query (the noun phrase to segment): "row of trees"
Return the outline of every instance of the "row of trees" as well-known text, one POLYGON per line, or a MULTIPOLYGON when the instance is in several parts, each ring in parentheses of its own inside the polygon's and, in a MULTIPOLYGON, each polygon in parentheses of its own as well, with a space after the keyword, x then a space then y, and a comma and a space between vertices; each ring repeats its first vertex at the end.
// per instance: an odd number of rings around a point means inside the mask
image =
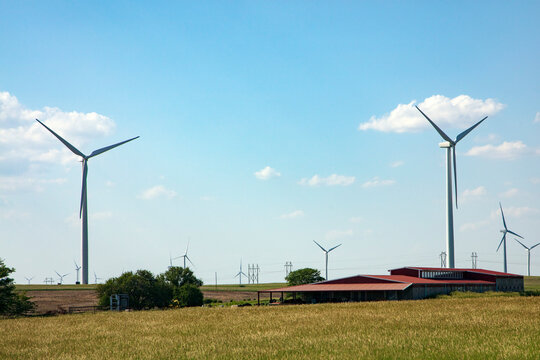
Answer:
POLYGON ((173 304, 180 307, 193 306, 201 306, 203 303, 203 295, 199 288, 202 284, 201 280, 197 278, 189 268, 175 267, 171 267, 165 272, 156 276, 147 270, 139 270, 135 272, 126 272, 118 277, 109 279, 103 284, 99 284, 97 288, 100 306, 108 306, 110 295, 115 294, 128 294, 130 308, 138 310, 154 308, 156 307, 161 308, 169 307, 173 304))

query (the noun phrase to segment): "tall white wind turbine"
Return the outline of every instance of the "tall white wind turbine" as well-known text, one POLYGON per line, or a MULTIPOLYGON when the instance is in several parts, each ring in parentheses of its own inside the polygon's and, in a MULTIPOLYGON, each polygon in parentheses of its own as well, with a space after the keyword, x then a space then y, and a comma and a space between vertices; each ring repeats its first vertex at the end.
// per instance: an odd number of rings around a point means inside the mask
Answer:
POLYGON ((90 158, 101 154, 116 147, 138 138, 139 136, 105 147, 95 150, 88 156, 84 154, 36 118, 36 120, 41 124, 59 140, 70 150, 76 155, 80 156, 82 159, 82 186, 80 208, 80 217, 82 220, 82 241, 81 245, 82 279, 82 284, 88 284, 88 227, 87 204, 87 179, 88 167, 87 163, 90 158))
POLYGON ((520 244, 526 249, 527 249, 528 257, 528 276, 530 276, 530 254, 531 250, 535 248, 536 246, 540 245, 540 243, 538 243, 529 248, 529 247, 526 246, 521 242, 515 238, 513 239, 515 240, 520 244))
POLYGON ((447 216, 446 227, 447 232, 446 236, 448 261, 446 264, 448 268, 455 268, 454 253, 453 208, 452 199, 452 164, 453 162, 454 182, 454 187, 456 199, 456 208, 458 207, 457 202, 457 176, 456 159, 455 146, 470 132, 487 118, 487 116, 458 135, 454 141, 449 137, 423 112, 416 106, 418 110, 429 122, 445 141, 439 144, 439 148, 446 148, 446 190, 447 194, 446 199, 447 216))
POLYGON ((328 280, 328 253, 340 246, 343 244, 340 244, 331 248, 328 250, 325 249, 319 244, 314 240, 313 240, 315 244, 316 244, 325 252, 326 268, 326 273, 325 280, 328 280))
POLYGON ((76 272, 76 284, 77 284, 81 283, 79 281, 79 272, 81 268, 82 267, 78 265, 74 259, 75 268, 76 272))
POLYGON ((235 275, 235 277, 239 277, 239 284, 242 285, 241 278, 242 280, 242 275, 247 277, 247 276, 244 272, 243 274, 242 267, 242 259, 240 262, 240 268, 239 272, 235 275))
POLYGON ((68 275, 70 274, 68 273, 63 275, 59 274, 56 270, 55 272, 59 277, 59 284, 61 285, 63 282, 63 278, 68 275))
POLYGON ((504 255, 504 271, 506 274, 507 270, 507 254, 506 237, 507 233, 509 233, 519 237, 523 239, 524 238, 520 235, 508 229, 505 219, 501 203, 499 203, 503 222, 504 228, 504 229, 499 231, 504 234, 503 235, 498 247, 497 248, 497 252, 503 243, 504 243, 504 249, 503 247, 504 255))
POLYGON ((195 266, 188 256, 187 253, 188 255, 189 241, 188 243, 184 255, 182 255, 174 259, 183 258, 183 260, 184 270, 186 267, 186 259, 194 266, 195 266))
POLYGON ((31 280, 35 277, 33 276, 29 278, 27 277, 24 278, 28 281, 28 284, 31 284, 31 280))

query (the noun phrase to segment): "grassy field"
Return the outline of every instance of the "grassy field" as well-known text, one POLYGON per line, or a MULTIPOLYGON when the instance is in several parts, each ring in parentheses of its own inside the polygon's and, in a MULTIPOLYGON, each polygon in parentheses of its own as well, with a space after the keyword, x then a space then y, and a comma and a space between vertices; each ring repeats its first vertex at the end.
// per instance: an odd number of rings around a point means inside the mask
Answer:
POLYGON ((100 359, 121 358, 144 359, 186 359, 201 358, 224 359, 310 359, 314 358, 347 359, 371 358, 388 359, 540 359, 540 297, 495 297, 434 299, 417 301, 351 303, 237 308, 192 308, 158 311, 86 314, 0 320, 0 359, 100 359))
POLYGON ((261 290, 273 289, 276 288, 285 287, 287 283, 265 283, 263 284, 254 284, 240 285, 236 284, 226 285, 217 285, 217 287, 214 285, 205 285, 201 286, 201 290, 222 291, 250 291, 255 292, 261 290))
POLYGON ((540 290, 540 276, 529 276, 531 277, 525 276, 524 279, 524 284, 525 290, 540 290))

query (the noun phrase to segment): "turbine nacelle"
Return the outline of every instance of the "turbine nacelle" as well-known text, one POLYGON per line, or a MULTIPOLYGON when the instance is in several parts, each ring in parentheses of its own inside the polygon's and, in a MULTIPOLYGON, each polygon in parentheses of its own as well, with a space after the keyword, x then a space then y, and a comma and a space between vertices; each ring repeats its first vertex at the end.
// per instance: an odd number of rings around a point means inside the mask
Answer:
POLYGON ((439 143, 439 147, 442 148, 450 148, 456 145, 448 141, 446 141, 444 142, 439 143))

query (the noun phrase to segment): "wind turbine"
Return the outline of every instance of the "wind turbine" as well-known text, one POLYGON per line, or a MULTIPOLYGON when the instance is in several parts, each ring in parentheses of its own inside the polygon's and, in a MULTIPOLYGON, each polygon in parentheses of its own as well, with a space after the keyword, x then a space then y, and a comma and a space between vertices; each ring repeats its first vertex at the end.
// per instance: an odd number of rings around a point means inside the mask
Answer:
POLYGON ((82 280, 83 284, 88 284, 88 229, 87 206, 87 177, 88 167, 87 163, 89 159, 128 142, 138 138, 139 136, 105 147, 95 150, 88 156, 84 154, 36 118, 36 120, 41 124, 59 140, 70 150, 76 155, 80 156, 82 159, 82 186, 80 208, 80 217, 82 220, 82 240, 81 244, 82 250, 81 249, 82 273, 82 280))
POLYGON ((97 277, 96 273, 94 271, 95 284, 96 284, 99 282, 97 281, 103 279, 98 277, 97 277))
POLYGON ((328 250, 325 249, 319 244, 314 240, 313 241, 325 252, 326 268, 326 273, 325 280, 328 280, 328 253, 340 246, 343 244, 340 244, 328 250))
POLYGON ((527 249, 528 257, 528 276, 530 276, 530 251, 536 247, 536 246, 540 245, 540 243, 538 243, 529 248, 529 247, 526 246, 521 242, 515 238, 513 239, 515 240, 520 244, 526 249, 527 249))
POLYGON ((194 267, 194 265, 190 259, 187 254, 188 253, 189 243, 189 241, 186 248, 185 254, 178 257, 175 259, 182 258, 183 258, 184 264, 184 270, 186 267, 186 258, 194 267))
POLYGON ((28 284, 30 284, 32 279, 35 277, 27 278, 29 277, 25 277, 25 278, 28 282, 28 284))
POLYGON ((63 275, 59 274, 56 270, 55 272, 59 277, 59 284, 60 286, 63 282, 63 278, 68 275, 70 274, 68 273, 63 275))
POLYGON ((504 229, 499 231, 504 234, 499 245, 497 249, 497 252, 501 246, 502 245, 504 241, 504 249, 503 247, 504 253, 504 271, 506 274, 507 270, 507 254, 506 237, 507 233, 510 233, 523 239, 523 237, 512 231, 508 229, 506 224, 504 215, 501 203, 499 203, 503 222, 504 228, 504 229))
POLYGON ((75 261, 74 259, 75 268, 76 272, 76 284, 77 284, 81 283, 79 281, 79 272, 81 268, 82 267, 78 265, 75 261))
POLYGON ((234 276, 237 277, 239 276, 239 284, 242 285, 241 278, 242 280, 242 275, 246 276, 247 278, 247 276, 244 272, 243 274, 242 267, 242 259, 240 262, 240 268, 239 272, 234 276))
POLYGON ((470 132, 487 118, 487 116, 475 124, 459 134, 457 136, 455 140, 453 140, 449 137, 423 112, 416 106, 415 106, 418 110, 429 122, 445 141, 439 144, 439 148, 446 148, 446 188, 447 192, 446 201, 447 215, 446 228, 447 232, 446 236, 448 261, 446 265, 449 268, 455 268, 454 255, 454 243, 452 193, 452 164, 453 162, 454 182, 454 187, 456 199, 456 209, 458 208, 457 201, 457 172, 455 147, 459 141, 460 141, 470 132))

